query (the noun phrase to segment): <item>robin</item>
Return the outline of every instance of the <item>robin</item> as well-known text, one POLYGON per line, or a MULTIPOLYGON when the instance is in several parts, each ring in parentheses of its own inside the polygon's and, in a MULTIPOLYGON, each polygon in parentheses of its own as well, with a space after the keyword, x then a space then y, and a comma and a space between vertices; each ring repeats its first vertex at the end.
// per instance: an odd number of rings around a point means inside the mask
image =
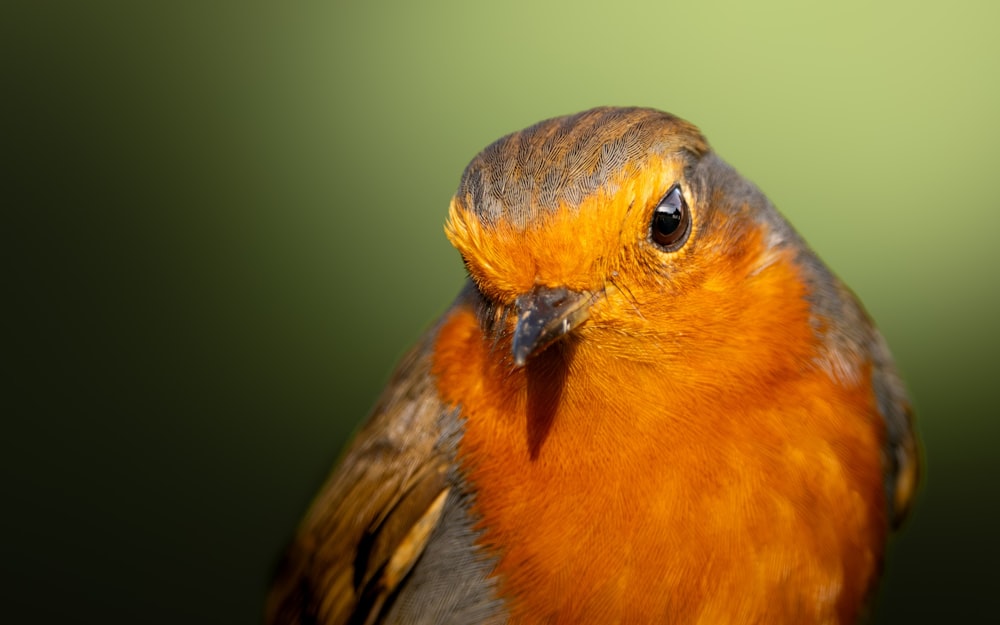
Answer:
POLYGON ((714 153, 696 127, 667 113, 641 108, 600 108, 542 122, 494 142, 468 164, 451 204, 446 232, 467 266, 469 279, 451 307, 401 362, 370 417, 315 500, 280 567, 266 607, 270 623, 488 623, 543 624, 676 623, 845 624, 864 618, 878 582, 888 532, 906 516, 917 484, 919 458, 910 404, 885 341, 854 296, 815 255, 760 191, 714 153))

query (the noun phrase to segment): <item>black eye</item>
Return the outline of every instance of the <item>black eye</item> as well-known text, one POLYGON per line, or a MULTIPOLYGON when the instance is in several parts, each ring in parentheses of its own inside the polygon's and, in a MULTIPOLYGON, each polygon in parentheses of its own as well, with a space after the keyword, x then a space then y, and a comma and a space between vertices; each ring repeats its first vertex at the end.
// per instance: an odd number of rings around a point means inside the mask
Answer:
POLYGON ((690 229, 690 212, 678 185, 674 185, 660 201, 656 207, 652 219, 650 230, 650 237, 653 242, 666 251, 674 251, 680 248, 686 240, 690 229))

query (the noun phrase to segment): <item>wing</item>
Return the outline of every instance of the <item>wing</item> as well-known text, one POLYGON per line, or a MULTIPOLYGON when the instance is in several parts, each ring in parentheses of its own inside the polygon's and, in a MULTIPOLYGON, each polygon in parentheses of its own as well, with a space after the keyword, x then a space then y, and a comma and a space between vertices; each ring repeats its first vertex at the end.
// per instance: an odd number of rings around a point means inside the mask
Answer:
POLYGON ((372 414, 313 503, 281 563, 267 601, 266 621, 273 624, 285 623, 364 624, 402 620, 413 623, 446 622, 463 618, 466 622, 489 621, 499 614, 499 605, 492 595, 491 561, 478 553, 466 489, 454 465, 454 451, 460 429, 457 411, 446 408, 438 398, 431 372, 431 350, 436 332, 432 329, 398 366, 372 414))
POLYGON ((879 410, 885 423, 885 441, 883 445, 883 463, 885 467, 885 488, 889 505, 889 519, 893 528, 897 528, 907 516, 912 505, 920 475, 920 456, 912 409, 905 387, 899 376, 885 340, 879 332, 873 328, 873 335, 870 348, 873 362, 872 382, 879 410))
MULTIPOLYGON (((871 362, 871 382, 878 411, 884 426, 882 457, 888 521, 893 529, 898 528, 908 514, 915 496, 920 474, 920 454, 912 407, 906 388, 900 377, 886 341, 856 296, 839 280, 827 273, 829 283, 827 288, 837 295, 829 301, 840 302, 829 313, 838 331, 830 333, 832 354, 840 350, 855 350, 866 354, 867 358, 858 360, 871 362)), ((835 357, 831 361, 844 361, 842 357, 835 357)), ((840 368, 833 364, 834 371, 840 368)))
POLYGON ((268 600, 267 621, 273 623, 299 623, 306 622, 345 623, 360 611, 377 614, 384 600, 419 555, 439 517, 449 488, 445 480, 448 461, 436 448, 443 409, 435 394, 429 373, 429 352, 426 340, 404 357, 369 419, 313 503, 280 566, 268 600))

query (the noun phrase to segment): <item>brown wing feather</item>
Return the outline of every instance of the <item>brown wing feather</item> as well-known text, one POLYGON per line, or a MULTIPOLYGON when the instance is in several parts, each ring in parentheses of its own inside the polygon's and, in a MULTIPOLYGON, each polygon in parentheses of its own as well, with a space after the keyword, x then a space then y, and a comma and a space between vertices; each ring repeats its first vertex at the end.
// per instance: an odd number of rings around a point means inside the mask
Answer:
POLYGON ((880 412, 886 426, 886 439, 883 447, 884 463, 886 467, 885 486, 889 500, 890 520, 892 528, 898 528, 907 516, 912 505, 920 479, 921 469, 921 460, 918 440, 911 403, 884 339, 878 331, 873 329, 873 336, 871 348, 873 363, 872 383, 880 412))
POLYGON ((375 621, 387 596, 393 591, 419 557, 440 517, 447 490, 448 460, 438 448, 443 410, 430 377, 429 350, 432 332, 402 360, 370 418, 316 498, 280 566, 267 602, 266 617, 267 623, 365 623, 375 621))

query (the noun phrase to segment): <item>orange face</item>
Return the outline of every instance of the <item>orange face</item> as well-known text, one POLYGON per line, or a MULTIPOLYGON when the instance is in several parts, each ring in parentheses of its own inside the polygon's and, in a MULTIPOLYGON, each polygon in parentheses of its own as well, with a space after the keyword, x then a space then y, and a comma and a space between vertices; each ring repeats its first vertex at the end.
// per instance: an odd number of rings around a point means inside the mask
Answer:
POLYGON ((805 287, 794 261, 795 248, 776 248, 768 243, 777 235, 767 231, 767 222, 754 215, 750 206, 722 209, 713 205, 712 191, 702 183, 686 179, 689 163, 681 156, 648 158, 641 169, 627 166, 611 182, 574 206, 563 204, 525 227, 483 222, 457 198, 452 202, 446 234, 465 259, 470 275, 486 297, 501 306, 515 306, 517 299, 539 285, 590 294, 589 318, 568 338, 573 343, 591 343, 629 360, 663 363, 692 382, 702 372, 710 375, 706 383, 713 388, 731 379, 795 366, 796 354, 788 349, 793 339, 802 341, 802 350, 813 349, 805 287), (653 230, 661 202, 672 189, 679 191, 686 214, 680 228, 687 229, 684 239, 666 247, 657 243, 653 230))

